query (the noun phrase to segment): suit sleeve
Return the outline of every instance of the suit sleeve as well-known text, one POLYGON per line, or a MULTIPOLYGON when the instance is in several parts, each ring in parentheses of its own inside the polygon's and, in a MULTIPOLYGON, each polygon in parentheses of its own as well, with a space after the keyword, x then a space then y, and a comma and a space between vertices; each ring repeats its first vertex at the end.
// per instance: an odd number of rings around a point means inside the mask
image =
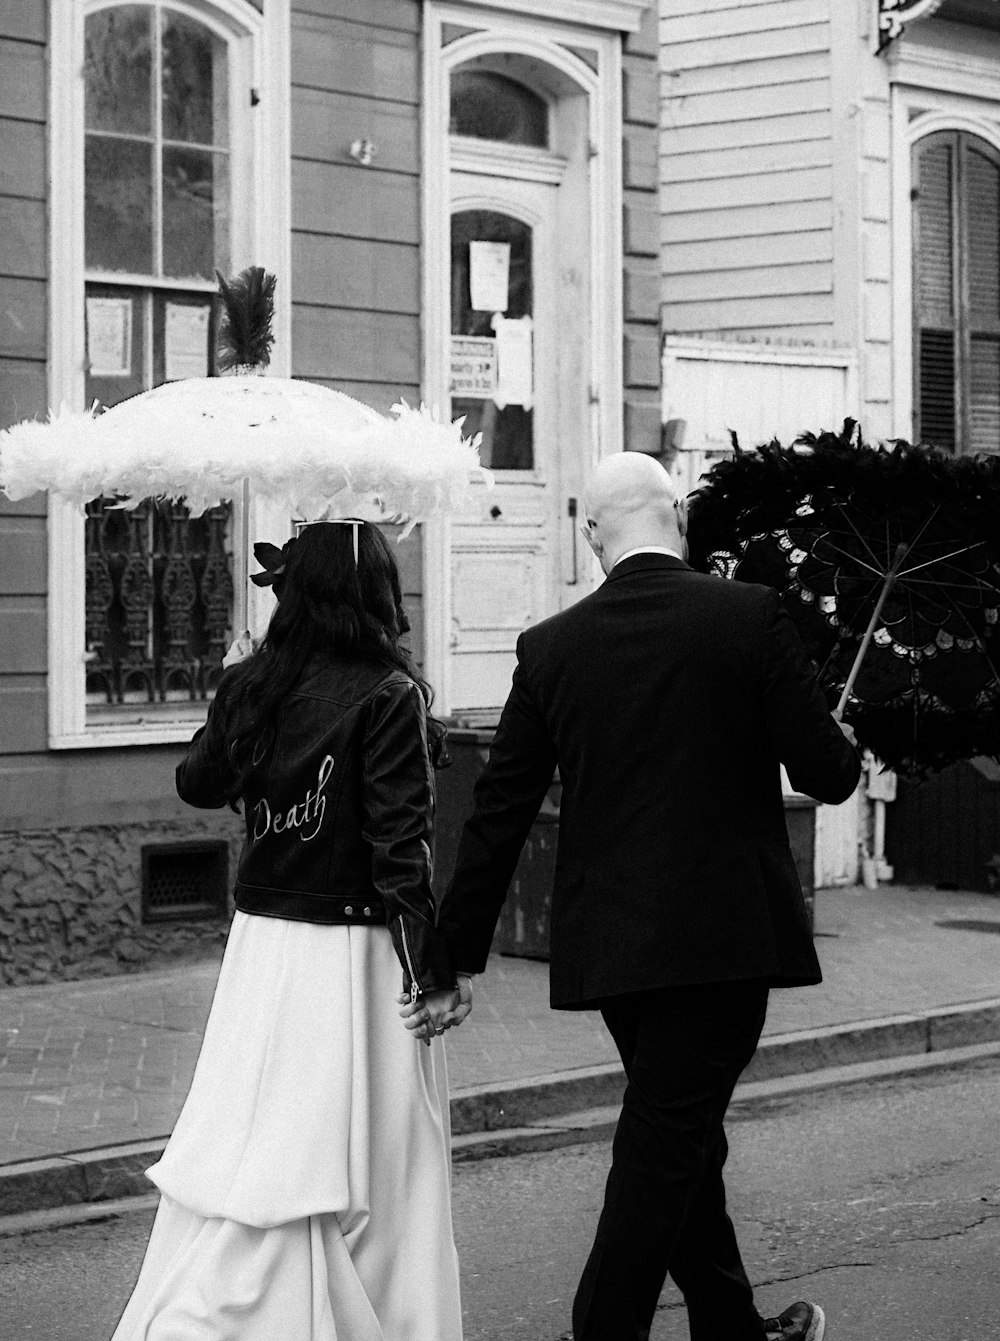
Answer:
POLYGON ((413 683, 392 681, 374 695, 369 705, 363 748, 363 834, 371 849, 372 880, 383 901, 393 943, 403 968, 405 990, 419 993, 452 988, 456 985, 445 942, 435 923, 435 911, 431 883, 431 830, 433 811, 433 780, 426 738, 426 711, 422 695, 413 683))
POLYGON ((797 631, 775 592, 769 591, 766 610, 763 679, 766 727, 769 737, 794 789, 825 803, 838 804, 852 796, 860 776, 861 761, 856 749, 849 743, 833 719, 797 631))
POLYGON ((469 972, 481 972, 485 967, 496 924, 526 838, 554 776, 557 760, 556 749, 528 681, 522 637, 517 643, 517 662, 511 687, 484 771, 473 792, 473 813, 465 825, 459 842, 455 870, 440 911, 439 924, 447 939, 453 962, 469 972))

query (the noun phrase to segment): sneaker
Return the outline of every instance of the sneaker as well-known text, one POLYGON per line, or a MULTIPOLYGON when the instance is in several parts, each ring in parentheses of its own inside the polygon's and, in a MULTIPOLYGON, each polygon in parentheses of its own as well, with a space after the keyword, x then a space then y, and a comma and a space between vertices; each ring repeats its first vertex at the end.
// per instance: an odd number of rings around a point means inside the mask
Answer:
POLYGON ((803 1301, 794 1303, 777 1317, 764 1320, 765 1335, 770 1341, 801 1341, 822 1341, 826 1330, 824 1313, 819 1305, 803 1301))

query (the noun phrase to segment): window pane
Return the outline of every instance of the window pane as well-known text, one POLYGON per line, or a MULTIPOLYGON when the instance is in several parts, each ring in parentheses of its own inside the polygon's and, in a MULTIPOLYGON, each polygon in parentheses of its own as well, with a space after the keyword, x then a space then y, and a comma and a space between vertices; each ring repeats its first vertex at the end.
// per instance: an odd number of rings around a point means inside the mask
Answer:
POLYGON ((85 19, 85 67, 86 105, 85 120, 87 129, 143 134, 151 133, 152 10, 148 6, 128 5, 99 11, 85 19))
POLYGON ((153 270, 152 193, 152 145, 142 142, 88 135, 86 139, 85 162, 85 252, 87 268, 147 274, 153 270))
POLYGON ((109 407, 145 389, 145 329, 143 296, 128 288, 87 284, 85 305, 87 350, 86 404, 109 407))
POLYGON ((127 513, 110 506, 110 500, 96 500, 87 506, 86 539, 86 599, 87 697, 89 709, 203 700, 213 692, 221 672, 221 659, 231 639, 232 578, 231 507, 223 504, 192 520, 182 504, 157 504, 149 500, 127 513))
MULTIPOLYGON (((495 359, 496 345, 492 312, 472 308, 471 287, 470 241, 500 242, 510 247, 506 318, 513 319, 533 315, 532 262, 532 230, 529 224, 496 211, 472 210, 457 212, 452 219, 451 252, 451 335, 489 341, 495 359)), ((534 468, 533 411, 521 405, 507 404, 501 410, 487 394, 479 397, 453 396, 450 410, 453 417, 465 416, 465 434, 482 433, 480 456, 483 464, 497 470, 534 468)))
POLYGON ((229 162, 226 154, 176 147, 165 147, 163 153, 163 269, 166 276, 184 278, 199 276, 211 279, 216 267, 225 274, 229 268, 229 162))
POLYGON ((548 104, 526 86, 504 76, 487 71, 473 70, 459 70, 452 75, 450 97, 450 132, 454 134, 482 139, 541 147, 548 146, 548 104))
POLYGON ((205 26, 172 11, 166 11, 163 18, 162 49, 163 135, 165 139, 220 146, 228 144, 228 72, 226 44, 205 26))

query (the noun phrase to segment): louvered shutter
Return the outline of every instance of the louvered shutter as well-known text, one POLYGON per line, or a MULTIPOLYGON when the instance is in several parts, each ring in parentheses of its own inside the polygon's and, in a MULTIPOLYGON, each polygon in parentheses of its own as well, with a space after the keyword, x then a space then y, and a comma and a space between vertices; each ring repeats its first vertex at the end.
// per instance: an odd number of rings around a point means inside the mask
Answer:
POLYGON ((981 141, 963 135, 961 210, 965 234, 963 287, 968 299, 964 305, 968 328, 965 430, 961 447, 968 452, 1000 452, 1000 167, 996 153, 981 141))
POLYGON ((957 171, 957 136, 950 132, 927 137, 915 146, 914 176, 916 181, 914 216, 914 302, 916 439, 953 451, 957 440, 958 324, 956 318, 955 192, 957 171))

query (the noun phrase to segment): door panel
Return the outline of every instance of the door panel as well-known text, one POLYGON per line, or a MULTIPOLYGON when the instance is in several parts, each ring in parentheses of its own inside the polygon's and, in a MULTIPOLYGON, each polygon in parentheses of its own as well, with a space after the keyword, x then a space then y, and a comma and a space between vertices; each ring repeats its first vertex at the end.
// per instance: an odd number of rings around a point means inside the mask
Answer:
POLYGON ((518 633, 558 608, 557 584, 561 582, 558 536, 559 458, 552 260, 556 195, 554 185, 453 172, 451 254, 451 415, 465 415, 465 431, 482 433, 481 460, 495 472, 496 488, 482 495, 478 511, 457 516, 452 523, 451 570, 450 706, 454 713, 487 714, 500 710, 509 690, 518 633), (486 285, 472 250, 479 243, 500 269, 486 285), (473 298, 491 305, 475 308, 473 298))

